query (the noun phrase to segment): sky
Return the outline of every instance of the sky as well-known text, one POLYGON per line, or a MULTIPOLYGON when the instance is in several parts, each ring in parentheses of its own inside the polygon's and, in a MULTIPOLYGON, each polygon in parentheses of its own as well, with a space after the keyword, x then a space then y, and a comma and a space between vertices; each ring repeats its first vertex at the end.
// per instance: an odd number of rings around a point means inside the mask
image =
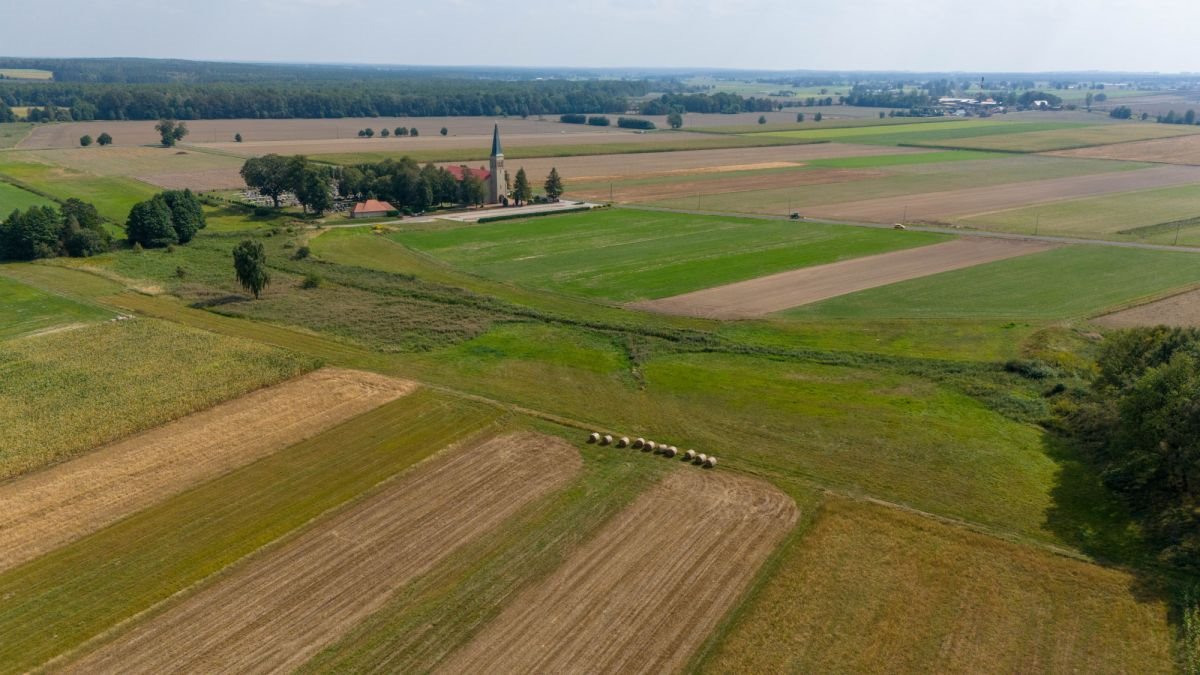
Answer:
POLYGON ((1200 3, 1189 0, 581 0, 514 2, 510 0, 191 0, 55 0, 51 2, 0 0, 0 56, 123 56, 180 58, 202 60, 554 67, 701 67, 763 69, 959 71, 966 72, 1096 70, 1152 72, 1200 71, 1196 26, 1200 26, 1200 3))

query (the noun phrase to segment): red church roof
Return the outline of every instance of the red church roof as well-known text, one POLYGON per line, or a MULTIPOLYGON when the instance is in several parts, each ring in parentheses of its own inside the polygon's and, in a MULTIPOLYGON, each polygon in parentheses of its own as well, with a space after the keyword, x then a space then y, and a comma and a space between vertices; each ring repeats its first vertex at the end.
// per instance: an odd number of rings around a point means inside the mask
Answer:
POLYGON ((352 211, 352 215, 363 213, 385 213, 396 210, 390 203, 383 201, 372 199, 355 204, 352 211))
POLYGON ((454 176, 456 180, 462 181, 467 174, 473 175, 486 182, 490 178, 491 174, 489 170, 481 166, 477 169, 473 169, 463 165, 451 165, 444 168, 454 176))

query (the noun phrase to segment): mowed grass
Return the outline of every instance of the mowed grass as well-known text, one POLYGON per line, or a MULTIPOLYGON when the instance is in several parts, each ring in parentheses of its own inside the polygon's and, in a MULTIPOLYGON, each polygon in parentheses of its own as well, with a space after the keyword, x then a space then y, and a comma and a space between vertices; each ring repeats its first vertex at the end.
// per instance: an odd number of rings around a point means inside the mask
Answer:
POLYGON ((0 220, 4 219, 14 210, 25 210, 33 206, 56 206, 55 202, 42 196, 8 183, 0 181, 0 220))
POLYGON ((18 158, 17 153, 2 153, 0 157, 0 175, 7 177, 13 182, 59 199, 78 198, 95 205, 102 216, 118 223, 124 223, 132 206, 138 202, 151 198, 158 190, 149 185, 130 178, 115 176, 98 176, 32 160, 18 158))
POLYGON ((244 340, 232 339, 159 321, 141 319, 97 325, 59 333, 15 339, 0 344, 0 438, 5 439, 0 454, 0 480, 79 454, 99 445, 163 423, 255 389, 304 373, 318 365, 314 360, 244 340))
POLYGON ((825 129, 808 129, 778 132, 768 132, 760 135, 811 141, 836 141, 852 143, 895 145, 926 142, 934 143, 965 138, 1045 131, 1055 131, 1088 126, 1084 123, 1062 122, 1031 122, 985 119, 956 120, 933 124, 905 125, 875 125, 864 127, 825 129))
MULTIPOLYGON (((57 327, 83 324, 106 320, 113 317, 113 313, 96 307, 71 300, 61 296, 48 293, 0 275, 0 314, 4 318, 0 325, 0 341, 57 327)), ((0 265, 0 274, 5 271, 0 265)))
MULTIPOLYGON (((740 135, 674 136, 670 131, 656 132, 656 139, 638 142, 565 144, 516 146, 506 148, 505 157, 510 160, 519 159, 644 153, 735 148, 746 148, 824 142, 820 139, 793 138, 763 134, 740 135)), ((316 161, 341 165, 349 165, 408 157, 420 163, 433 162, 470 162, 487 160, 487 146, 478 149, 464 148, 432 149, 401 151, 368 151, 349 153, 320 153, 309 156, 316 161)))
POLYGON ((954 140, 939 139, 911 141, 913 145, 923 145, 960 148, 970 150, 989 150, 1013 152, 1039 152, 1071 149, 1200 133, 1200 129, 1181 125, 1167 125, 1147 123, 1127 123, 1033 131, 1000 135, 958 138, 954 140))
POLYGON ((1200 222, 1189 222, 1200 219, 1200 185, 1183 186, 1119 193, 1005 210, 961 219, 961 224, 983 230, 1018 233, 1039 233, 1172 244, 1178 231, 1180 244, 1193 245, 1200 243, 1200 222))
POLYGON ((335 507, 370 491, 376 485, 454 442, 480 432, 500 416, 498 409, 420 390, 280 452, 165 501, 39 559, 0 575, 0 636, 0 664, 5 672, 25 671, 67 651, 219 571, 335 507))
POLYGON ((846 295, 784 312, 782 316, 801 317, 871 319, 900 318, 972 318, 1057 319, 1085 317, 1116 306, 1159 295, 1173 289, 1200 283, 1200 255, 1193 253, 1080 245, 1070 246, 907 281, 846 295))
POLYGON ((994 153, 952 150, 909 154, 900 154, 834 158, 810 160, 804 162, 806 166, 815 167, 852 169, 879 168, 924 164, 934 164, 963 161, 998 159, 1002 157, 994 153))
MULTIPOLYGON (((386 605, 314 657, 300 672, 313 673, 380 672, 430 672, 457 647, 466 644, 479 628, 497 615, 522 590, 555 570, 574 549, 666 472, 671 463, 651 461, 645 455, 614 455, 612 449, 591 447, 583 449, 584 466, 580 476, 564 489, 528 506, 504 525, 453 554, 431 572, 398 591, 386 605)), ((563 434, 561 428, 545 426, 544 431, 563 434)), ((571 438, 578 440, 578 433, 571 429, 571 438)))
POLYGON ((662 297, 791 269, 945 241, 945 236, 860 228, 821 224, 705 216, 618 209, 486 224, 401 232, 391 238, 453 265, 488 277, 561 292, 619 301, 662 297))
POLYGON ((931 672, 1010 672, 1173 673, 1172 632, 1165 602, 1137 588, 1138 581, 1126 572, 1104 568, 996 539, 882 506, 831 497, 809 530, 791 545, 763 585, 739 611, 728 631, 700 665, 700 672, 831 672, 864 673, 931 672))

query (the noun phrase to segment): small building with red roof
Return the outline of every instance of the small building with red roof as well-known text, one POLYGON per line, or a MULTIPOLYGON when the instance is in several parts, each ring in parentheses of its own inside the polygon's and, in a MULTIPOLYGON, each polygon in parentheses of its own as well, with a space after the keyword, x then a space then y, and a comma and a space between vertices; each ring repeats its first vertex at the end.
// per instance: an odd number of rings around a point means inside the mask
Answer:
POLYGON ((361 218, 387 216, 391 212, 397 211, 390 203, 374 199, 369 199, 355 204, 350 214, 351 218, 361 218))

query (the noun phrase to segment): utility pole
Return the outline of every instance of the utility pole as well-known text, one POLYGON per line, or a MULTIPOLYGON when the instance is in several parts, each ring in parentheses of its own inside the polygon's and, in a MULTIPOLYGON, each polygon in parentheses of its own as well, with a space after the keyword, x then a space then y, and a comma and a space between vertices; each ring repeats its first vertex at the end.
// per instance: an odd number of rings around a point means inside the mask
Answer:
POLYGON ((1035 214, 1035 231, 1034 233, 1036 237, 1039 233, 1040 225, 1040 212, 1035 214))
POLYGON ((610 181, 610 203, 614 202, 613 195, 614 197, 613 189, 613 185, 610 181))
POLYGON ((1183 221, 1181 219, 1177 225, 1177 229, 1173 245, 1178 245, 1179 238, 1182 226, 1183 221))

